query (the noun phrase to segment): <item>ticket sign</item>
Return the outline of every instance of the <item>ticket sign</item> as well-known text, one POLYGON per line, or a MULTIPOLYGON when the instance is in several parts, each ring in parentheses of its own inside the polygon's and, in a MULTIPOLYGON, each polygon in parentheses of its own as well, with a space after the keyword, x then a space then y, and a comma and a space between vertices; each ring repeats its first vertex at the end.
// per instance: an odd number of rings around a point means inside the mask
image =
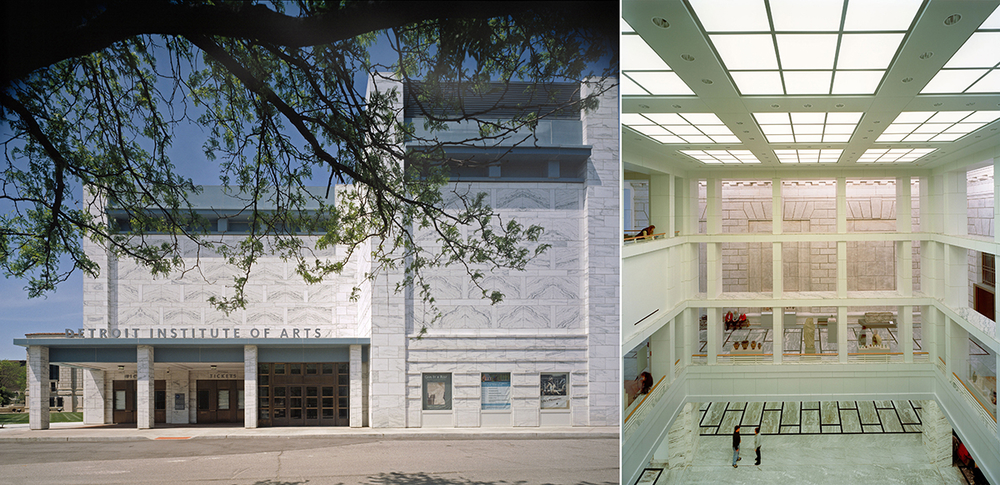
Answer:
POLYGON ((481 410, 511 410, 510 373, 483 373, 481 385, 481 410))
POLYGON ((422 375, 423 385, 423 410, 452 410, 452 375, 449 373, 426 373, 422 375))

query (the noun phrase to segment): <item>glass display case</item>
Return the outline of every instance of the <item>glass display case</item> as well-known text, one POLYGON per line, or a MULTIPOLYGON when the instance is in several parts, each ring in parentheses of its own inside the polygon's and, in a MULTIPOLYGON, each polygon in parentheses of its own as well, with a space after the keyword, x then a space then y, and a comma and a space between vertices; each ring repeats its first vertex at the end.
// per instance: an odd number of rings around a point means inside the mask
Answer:
POLYGON ((996 356, 988 349, 980 345, 974 340, 970 338, 969 368, 966 382, 969 389, 984 407, 995 417, 997 404, 996 365, 996 356))

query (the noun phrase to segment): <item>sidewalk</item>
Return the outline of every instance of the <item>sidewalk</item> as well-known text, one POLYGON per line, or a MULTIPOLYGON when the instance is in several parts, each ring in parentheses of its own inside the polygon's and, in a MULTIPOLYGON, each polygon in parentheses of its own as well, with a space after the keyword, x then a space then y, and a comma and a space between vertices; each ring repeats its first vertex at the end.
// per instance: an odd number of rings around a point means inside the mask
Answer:
POLYGON ((7 425, 0 429, 0 442, 49 441, 58 442, 118 441, 168 439, 282 438, 337 438, 446 439, 606 439, 619 438, 619 429, 615 427, 477 428, 386 428, 382 429, 337 427, 272 427, 249 429, 234 426, 204 425, 171 425, 157 424, 157 428, 142 430, 116 425, 84 425, 80 423, 52 423, 49 430, 30 430, 27 424, 7 425))

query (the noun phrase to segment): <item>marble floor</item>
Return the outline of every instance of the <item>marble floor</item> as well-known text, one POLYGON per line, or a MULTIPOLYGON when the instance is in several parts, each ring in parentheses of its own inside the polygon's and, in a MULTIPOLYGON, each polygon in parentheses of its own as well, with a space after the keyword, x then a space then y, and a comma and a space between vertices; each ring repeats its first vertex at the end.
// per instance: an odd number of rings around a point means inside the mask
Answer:
POLYGON ((735 426, 740 424, 742 436, 753 435, 753 427, 760 426, 764 435, 830 434, 921 433, 921 407, 919 402, 903 400, 893 401, 822 401, 800 402, 723 402, 701 403, 700 432, 702 436, 731 435, 735 426))
POLYGON ((773 484, 894 484, 937 485, 966 483, 955 467, 937 467, 930 465, 922 445, 920 434, 839 434, 835 435, 782 435, 766 436, 762 446, 762 465, 755 466, 752 444, 742 451, 738 469, 731 466, 732 453, 731 436, 701 436, 691 465, 685 468, 662 470, 655 483, 659 485, 674 484, 692 485, 773 484))

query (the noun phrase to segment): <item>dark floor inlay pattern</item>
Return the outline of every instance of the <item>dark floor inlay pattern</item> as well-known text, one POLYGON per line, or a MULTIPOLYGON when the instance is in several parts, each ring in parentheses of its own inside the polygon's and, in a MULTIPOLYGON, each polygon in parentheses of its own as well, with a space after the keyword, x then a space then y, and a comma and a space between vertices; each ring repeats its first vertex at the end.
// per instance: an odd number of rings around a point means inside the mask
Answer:
POLYGON ((730 435, 736 426, 742 426, 741 434, 752 435, 754 427, 761 426, 761 434, 843 434, 896 433, 920 433, 922 429, 919 404, 904 400, 896 401, 827 401, 795 402, 723 402, 703 403, 700 407, 700 435, 730 435))

